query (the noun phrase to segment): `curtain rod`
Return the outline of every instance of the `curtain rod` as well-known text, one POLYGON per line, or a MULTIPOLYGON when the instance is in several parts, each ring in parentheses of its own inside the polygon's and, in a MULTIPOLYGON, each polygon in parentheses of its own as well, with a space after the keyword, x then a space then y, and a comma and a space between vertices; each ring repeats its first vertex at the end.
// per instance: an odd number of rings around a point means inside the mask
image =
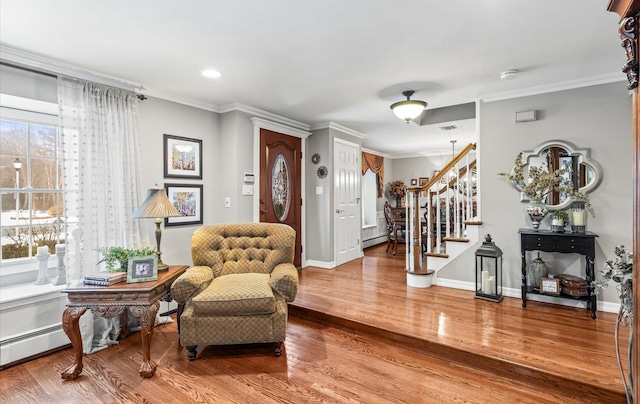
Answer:
POLYGON ((2 65, 34 73, 49 77, 56 78, 57 78, 57 75, 39 70, 23 66, 18 65, 16 64, 8 63, 5 61, 0 61, 0 65, 2 65))
POLYGON ((146 96, 137 92, 136 88, 142 89, 143 88, 140 84, 130 83, 120 79, 107 76, 103 77, 91 71, 79 71, 76 67, 59 62, 2 45, 0 45, 0 65, 11 67, 45 76, 57 78, 61 74, 76 78, 130 91, 136 95, 141 100, 147 100, 146 96), (42 70, 40 66, 46 66, 42 70), (50 65, 53 68, 45 68, 50 65))

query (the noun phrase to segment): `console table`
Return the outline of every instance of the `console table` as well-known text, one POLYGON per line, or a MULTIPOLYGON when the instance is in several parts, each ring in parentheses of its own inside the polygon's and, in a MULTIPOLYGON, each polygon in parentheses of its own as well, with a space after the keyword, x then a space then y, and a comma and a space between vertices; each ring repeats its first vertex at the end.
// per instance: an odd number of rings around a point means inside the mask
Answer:
POLYGON ((170 300, 170 288, 172 284, 181 274, 185 272, 188 266, 170 266, 167 271, 158 272, 158 280, 140 283, 119 283, 108 286, 85 285, 81 282, 74 286, 64 289, 61 293, 67 293, 68 301, 62 319, 63 330, 71 341, 75 357, 74 363, 62 372, 61 377, 66 380, 73 380, 81 373, 83 366, 82 362, 83 354, 82 340, 79 328, 79 318, 89 308, 94 315, 101 317, 110 318, 125 313, 127 308, 140 321, 143 352, 143 359, 139 372, 142 377, 148 378, 153 376, 157 366, 150 358, 150 348, 156 316, 160 300, 170 300))
POLYGON ((565 295, 554 296, 569 299, 586 301, 587 309, 591 309, 591 318, 596 319, 597 300, 593 290, 592 282, 595 278, 594 268, 595 252, 595 238, 597 235, 591 232, 581 233, 557 233, 546 230, 542 230, 534 231, 530 229, 520 229, 519 232, 521 241, 522 277, 522 306, 526 307, 527 294, 541 294, 539 290, 535 290, 533 286, 527 284, 527 265, 526 256, 527 251, 539 251, 555 253, 576 253, 584 256, 586 261, 585 270, 586 281, 588 285, 588 295, 577 297, 565 295))

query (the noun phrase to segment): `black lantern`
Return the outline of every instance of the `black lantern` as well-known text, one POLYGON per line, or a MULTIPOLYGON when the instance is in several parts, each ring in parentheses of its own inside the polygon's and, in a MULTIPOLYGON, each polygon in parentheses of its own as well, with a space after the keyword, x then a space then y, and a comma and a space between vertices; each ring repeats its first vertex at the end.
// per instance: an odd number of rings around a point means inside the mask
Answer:
POLYGON ((502 251, 492 241, 490 234, 486 234, 484 243, 475 251, 476 261, 476 293, 475 297, 498 302, 502 301, 502 251))

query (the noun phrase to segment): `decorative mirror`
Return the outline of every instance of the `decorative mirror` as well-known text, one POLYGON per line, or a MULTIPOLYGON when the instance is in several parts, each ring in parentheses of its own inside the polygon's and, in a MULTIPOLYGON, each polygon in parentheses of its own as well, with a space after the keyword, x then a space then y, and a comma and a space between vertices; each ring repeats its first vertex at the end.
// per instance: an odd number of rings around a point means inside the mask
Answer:
MULTIPOLYGON (((526 171, 527 166, 533 166, 546 167, 549 172, 564 168, 566 170, 561 177, 564 184, 580 190, 583 194, 587 194, 594 190, 601 183, 603 174, 600 165, 589 157, 589 148, 579 149, 570 143, 557 140, 553 140, 541 144, 532 151, 523 151, 523 159, 526 171)), ((554 192, 549 194, 545 203, 548 209, 552 211, 567 209, 573 203, 569 196, 554 192)), ((514 187, 521 192, 523 191, 514 183, 514 187)))

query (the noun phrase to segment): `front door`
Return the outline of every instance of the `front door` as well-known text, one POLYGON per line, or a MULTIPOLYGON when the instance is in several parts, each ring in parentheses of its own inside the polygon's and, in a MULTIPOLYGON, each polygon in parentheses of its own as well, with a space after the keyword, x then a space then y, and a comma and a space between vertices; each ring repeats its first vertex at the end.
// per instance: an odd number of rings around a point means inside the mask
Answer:
POLYGON ((360 257, 361 216, 360 207, 360 186, 361 168, 359 162, 359 156, 358 147, 352 144, 336 141, 334 145, 334 190, 335 194, 334 203, 336 209, 335 232, 336 266, 360 257))
POLYGON ((301 139, 261 128, 260 133, 260 222, 277 223, 285 223, 296 230, 296 241, 294 263, 296 267, 301 268, 301 139))

